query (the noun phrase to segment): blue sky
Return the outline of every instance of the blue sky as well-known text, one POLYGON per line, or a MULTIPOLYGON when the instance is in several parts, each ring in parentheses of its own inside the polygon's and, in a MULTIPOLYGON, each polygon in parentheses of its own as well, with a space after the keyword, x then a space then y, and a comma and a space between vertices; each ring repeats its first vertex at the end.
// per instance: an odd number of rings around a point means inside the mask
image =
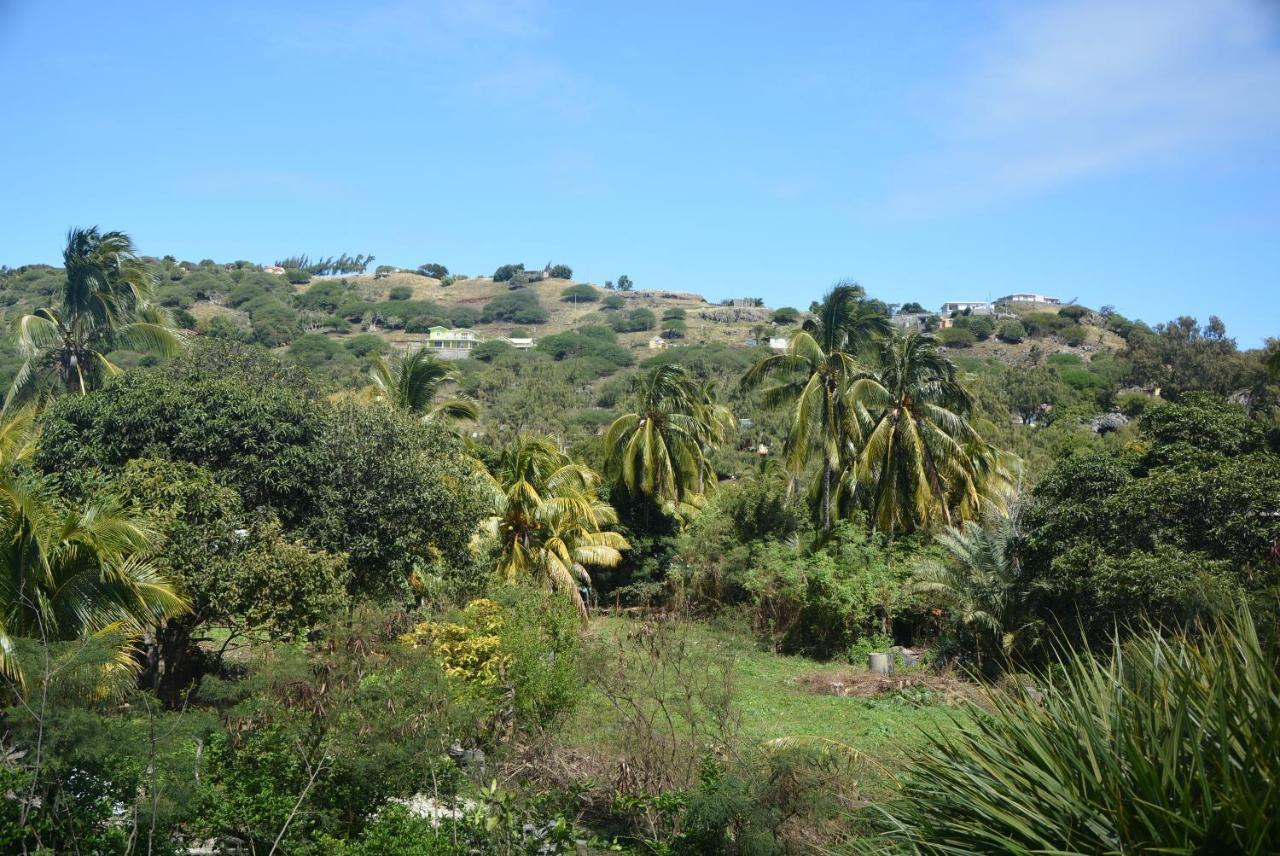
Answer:
POLYGON ((383 2, 59 3, 0 0, 0 263, 56 262, 67 226, 94 224, 131 231, 144 253, 265 262, 290 254, 374 253, 382 264, 440 263, 476 275, 509 261, 570 263, 579 278, 601 282, 627 273, 640 287, 700 291, 709 297, 762 296, 770 305, 805 305, 838 278, 856 279, 886 301, 977 299, 1017 290, 1045 292, 1155 322, 1181 314, 1219 315, 1244 347, 1280 334, 1280 4, 1258 0, 823 3, 383 2))

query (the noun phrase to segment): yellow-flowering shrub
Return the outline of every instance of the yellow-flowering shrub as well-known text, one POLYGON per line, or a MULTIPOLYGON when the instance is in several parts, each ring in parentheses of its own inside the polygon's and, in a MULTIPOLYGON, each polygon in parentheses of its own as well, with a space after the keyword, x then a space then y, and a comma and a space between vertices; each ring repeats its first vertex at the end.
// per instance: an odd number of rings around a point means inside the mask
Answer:
POLYGON ((478 599, 470 602, 462 612, 466 624, 443 621, 422 622, 400 640, 413 648, 426 648, 448 676, 485 688, 497 686, 510 660, 504 652, 501 638, 497 634, 503 623, 501 606, 486 599, 478 599))

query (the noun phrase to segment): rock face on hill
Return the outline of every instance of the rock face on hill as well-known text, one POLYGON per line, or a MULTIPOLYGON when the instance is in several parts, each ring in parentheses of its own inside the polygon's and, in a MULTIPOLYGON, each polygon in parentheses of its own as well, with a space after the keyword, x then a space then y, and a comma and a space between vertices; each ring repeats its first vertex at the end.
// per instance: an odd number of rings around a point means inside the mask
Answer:
POLYGON ((760 307, 715 307, 699 310, 698 317, 702 319, 722 323, 743 323, 768 322, 772 316, 772 310, 760 307))
POLYGON ((1129 417, 1119 412, 1113 412, 1100 415, 1092 419, 1089 424, 1091 429, 1096 433, 1101 435, 1113 431, 1119 430, 1129 423, 1129 417))

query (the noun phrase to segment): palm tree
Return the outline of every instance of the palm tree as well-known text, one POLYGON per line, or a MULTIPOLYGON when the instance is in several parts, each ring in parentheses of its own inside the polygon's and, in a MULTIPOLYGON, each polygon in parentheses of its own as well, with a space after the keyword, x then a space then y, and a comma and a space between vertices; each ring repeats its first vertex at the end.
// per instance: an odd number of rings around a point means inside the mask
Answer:
POLYGON ((638 382, 636 411, 622 415, 611 424, 604 437, 610 471, 618 473, 632 495, 649 497, 659 503, 665 513, 680 515, 692 513, 702 493, 702 471, 705 464, 703 448, 723 427, 723 412, 704 401, 703 393, 683 366, 668 363, 642 375, 638 382))
MULTIPOLYGON (((49 642, 108 635, 131 639, 188 609, 186 597, 146 557, 154 542, 151 534, 139 520, 125 515, 112 501, 93 502, 79 509, 67 509, 40 487, 5 474, 0 480, 0 672, 20 687, 25 679, 15 648, 16 638, 31 638, 49 642)), ((121 650, 121 660, 129 661, 129 647, 121 650)))
POLYGON ((734 415, 728 406, 719 401, 719 382, 714 379, 709 379, 696 386, 695 403, 695 416, 698 440, 702 454, 698 463, 698 490, 700 494, 706 492, 706 484, 704 476, 706 457, 714 448, 726 442, 736 426, 734 415))
POLYGON ((850 410, 856 412, 862 444, 842 474, 838 497, 843 504, 860 504, 868 509, 874 526, 889 532, 927 527, 939 520, 949 526, 956 519, 967 519, 1005 510, 1005 499, 1016 477, 1017 458, 993 448, 973 429, 967 418, 972 406, 971 398, 957 379, 955 366, 942 355, 933 336, 916 332, 896 335, 882 343, 879 373, 858 378, 850 386, 846 396, 850 410))
POLYGON ((984 641, 989 650, 1008 650, 1013 644, 1014 634, 1006 632, 1019 604, 1016 589, 1018 571, 1010 549, 1012 527, 1007 518, 1002 518, 986 529, 974 521, 967 521, 960 527, 949 527, 937 537, 938 543, 950 553, 945 561, 927 560, 913 572, 912 590, 920 594, 931 595, 950 612, 950 620, 973 640, 980 668, 982 663, 984 641))
POLYGON ((70 230, 63 256, 66 275, 60 306, 38 309, 14 320, 14 333, 23 362, 10 388, 5 405, 22 405, 39 392, 50 377, 66 391, 84 393, 122 370, 110 361, 108 354, 119 349, 153 352, 168 357, 177 352, 183 340, 163 310, 150 304, 153 281, 144 263, 137 257, 130 237, 117 231, 103 233, 94 228, 70 230))
POLYGON ((585 620, 586 608, 577 586, 591 583, 585 565, 615 567, 621 560, 621 552, 631 546, 620 534, 604 529, 618 521, 613 508, 598 496, 599 476, 591 469, 572 461, 549 438, 519 436, 504 450, 490 481, 495 512, 485 525, 500 545, 496 571, 509 582, 529 577, 554 590, 567 591, 585 620))
POLYGON ((858 285, 839 284, 826 295, 813 316, 792 336, 786 353, 770 355, 757 363, 743 376, 742 385, 753 389, 769 378, 780 378, 779 382, 763 390, 764 404, 771 407, 791 403, 792 417, 786 440, 785 456, 794 484, 815 454, 821 470, 819 511, 823 530, 830 529, 832 479, 856 439, 858 426, 844 393, 853 380, 867 373, 856 356, 879 336, 887 335, 892 326, 884 315, 863 300, 864 292, 858 285))
POLYGON ((380 355, 375 356, 369 374, 372 382, 367 389, 367 396, 430 419, 441 416, 453 420, 476 419, 480 413, 474 402, 464 398, 450 398, 436 401, 444 385, 457 383, 460 377, 445 364, 422 349, 390 363, 380 355))

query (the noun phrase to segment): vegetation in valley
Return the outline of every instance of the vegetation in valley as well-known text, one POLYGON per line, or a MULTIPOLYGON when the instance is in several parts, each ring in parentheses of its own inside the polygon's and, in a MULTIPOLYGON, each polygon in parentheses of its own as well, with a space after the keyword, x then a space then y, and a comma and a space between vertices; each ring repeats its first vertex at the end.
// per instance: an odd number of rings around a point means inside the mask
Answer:
POLYGON ((123 232, 79 228, 68 235, 63 267, 0 269, 5 397, 0 416, 0 721, 0 847, 7 852, 175 853, 192 851, 318 854, 960 852, 1269 852, 1276 849, 1271 763, 1279 749, 1280 341, 1241 351, 1217 319, 1145 325, 1106 308, 1023 306, 998 316, 891 308, 850 282, 816 295, 808 310, 637 289, 627 275, 600 285, 573 281, 570 265, 505 263, 488 278, 466 277, 437 262, 365 273, 373 256, 289 257, 272 266, 142 257, 123 232), (463 355, 432 345, 434 327, 482 339, 463 355), (870 653, 888 655, 893 675, 868 671, 870 653))

